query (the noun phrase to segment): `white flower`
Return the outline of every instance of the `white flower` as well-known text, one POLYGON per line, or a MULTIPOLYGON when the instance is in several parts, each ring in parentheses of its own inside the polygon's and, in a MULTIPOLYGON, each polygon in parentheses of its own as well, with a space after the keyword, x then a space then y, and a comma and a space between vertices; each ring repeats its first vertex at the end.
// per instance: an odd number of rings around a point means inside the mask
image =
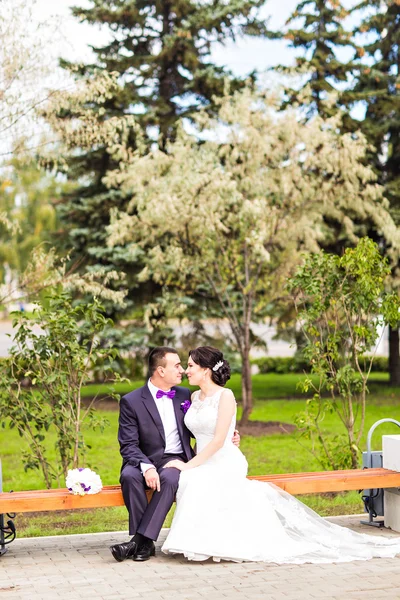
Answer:
POLYGON ((95 494, 101 491, 102 487, 102 482, 100 476, 90 469, 88 468, 80 468, 78 469, 69 470, 66 479, 66 486, 70 492, 76 495, 95 494))

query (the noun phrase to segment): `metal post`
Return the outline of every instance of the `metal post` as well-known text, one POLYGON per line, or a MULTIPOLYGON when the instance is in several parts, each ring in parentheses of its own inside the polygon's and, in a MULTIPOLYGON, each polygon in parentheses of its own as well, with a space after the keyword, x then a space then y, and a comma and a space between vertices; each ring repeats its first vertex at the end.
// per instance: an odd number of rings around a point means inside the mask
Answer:
POLYGON ((367 440, 367 466, 368 468, 372 468, 372 462, 371 441, 372 435, 376 428, 381 424, 386 422, 390 422, 395 424, 400 427, 400 422, 394 419, 390 418, 386 418, 378 421, 371 427, 368 433, 367 440))
MULTIPOLYGON (((378 421, 373 425, 370 429, 367 436, 367 447, 366 468, 372 468, 372 458, 371 443, 372 435, 377 427, 383 423, 387 423, 388 422, 393 423, 400 427, 400 422, 394 419, 390 418, 386 418, 378 421)), ((368 505, 369 521, 361 521, 361 524, 365 524, 376 527, 382 527, 384 523, 381 521, 374 521, 374 511, 372 498, 374 497, 373 493, 374 489, 369 489, 369 501, 368 505)))

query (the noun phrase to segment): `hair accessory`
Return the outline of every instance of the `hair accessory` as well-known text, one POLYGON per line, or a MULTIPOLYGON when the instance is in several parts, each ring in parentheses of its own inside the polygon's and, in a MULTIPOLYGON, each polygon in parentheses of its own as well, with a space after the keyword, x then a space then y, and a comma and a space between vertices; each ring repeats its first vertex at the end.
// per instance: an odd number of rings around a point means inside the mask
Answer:
POLYGON ((215 366, 211 369, 215 372, 218 371, 221 366, 223 366, 223 361, 220 361, 215 364, 215 366))

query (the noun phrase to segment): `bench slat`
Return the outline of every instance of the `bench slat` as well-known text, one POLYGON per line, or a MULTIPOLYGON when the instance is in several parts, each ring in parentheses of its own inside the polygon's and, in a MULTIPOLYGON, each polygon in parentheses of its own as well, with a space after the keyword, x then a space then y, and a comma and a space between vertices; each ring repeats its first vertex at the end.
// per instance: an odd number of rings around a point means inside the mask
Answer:
MULTIPOLYGON (((400 487, 400 473, 381 468, 374 469, 363 469, 337 471, 282 474, 273 474, 262 476, 250 476, 250 480, 269 482, 294 495, 329 492, 348 491, 352 490, 400 487)), ((24 491, 9 493, 0 493, 0 513, 14 513, 64 510, 82 508, 93 508, 119 506, 124 505, 121 489, 119 485, 104 486, 100 494, 80 496, 74 496, 66 488, 60 489, 24 491)), ((149 499, 152 492, 148 490, 149 499)))
POLYGON ((294 495, 331 492, 351 491, 352 490, 386 488, 395 488, 400 487, 400 473, 396 472, 391 472, 383 474, 355 477, 344 475, 340 477, 325 478, 321 477, 293 478, 273 478, 266 476, 261 476, 257 478, 260 481, 267 481, 294 495))

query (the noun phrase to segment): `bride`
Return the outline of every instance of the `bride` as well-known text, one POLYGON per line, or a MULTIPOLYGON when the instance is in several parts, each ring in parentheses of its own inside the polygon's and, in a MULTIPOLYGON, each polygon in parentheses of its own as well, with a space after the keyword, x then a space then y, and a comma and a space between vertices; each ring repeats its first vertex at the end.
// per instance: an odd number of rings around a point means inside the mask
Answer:
POLYGON ((182 554, 190 560, 201 561, 211 557, 216 561, 257 561, 279 563, 327 563, 369 559, 375 557, 393 557, 400 552, 400 538, 388 539, 358 533, 328 522, 295 498, 272 484, 246 479, 248 463, 239 448, 231 443, 236 421, 236 403, 232 391, 223 387, 230 377, 230 367, 220 351, 211 347, 199 347, 189 353, 187 373, 190 384, 199 386, 199 390, 193 393, 191 405, 185 416, 185 423, 196 439, 198 454, 187 463, 175 460, 169 462, 165 468, 175 467, 181 471, 175 513, 169 534, 162 548, 165 553, 182 554))

